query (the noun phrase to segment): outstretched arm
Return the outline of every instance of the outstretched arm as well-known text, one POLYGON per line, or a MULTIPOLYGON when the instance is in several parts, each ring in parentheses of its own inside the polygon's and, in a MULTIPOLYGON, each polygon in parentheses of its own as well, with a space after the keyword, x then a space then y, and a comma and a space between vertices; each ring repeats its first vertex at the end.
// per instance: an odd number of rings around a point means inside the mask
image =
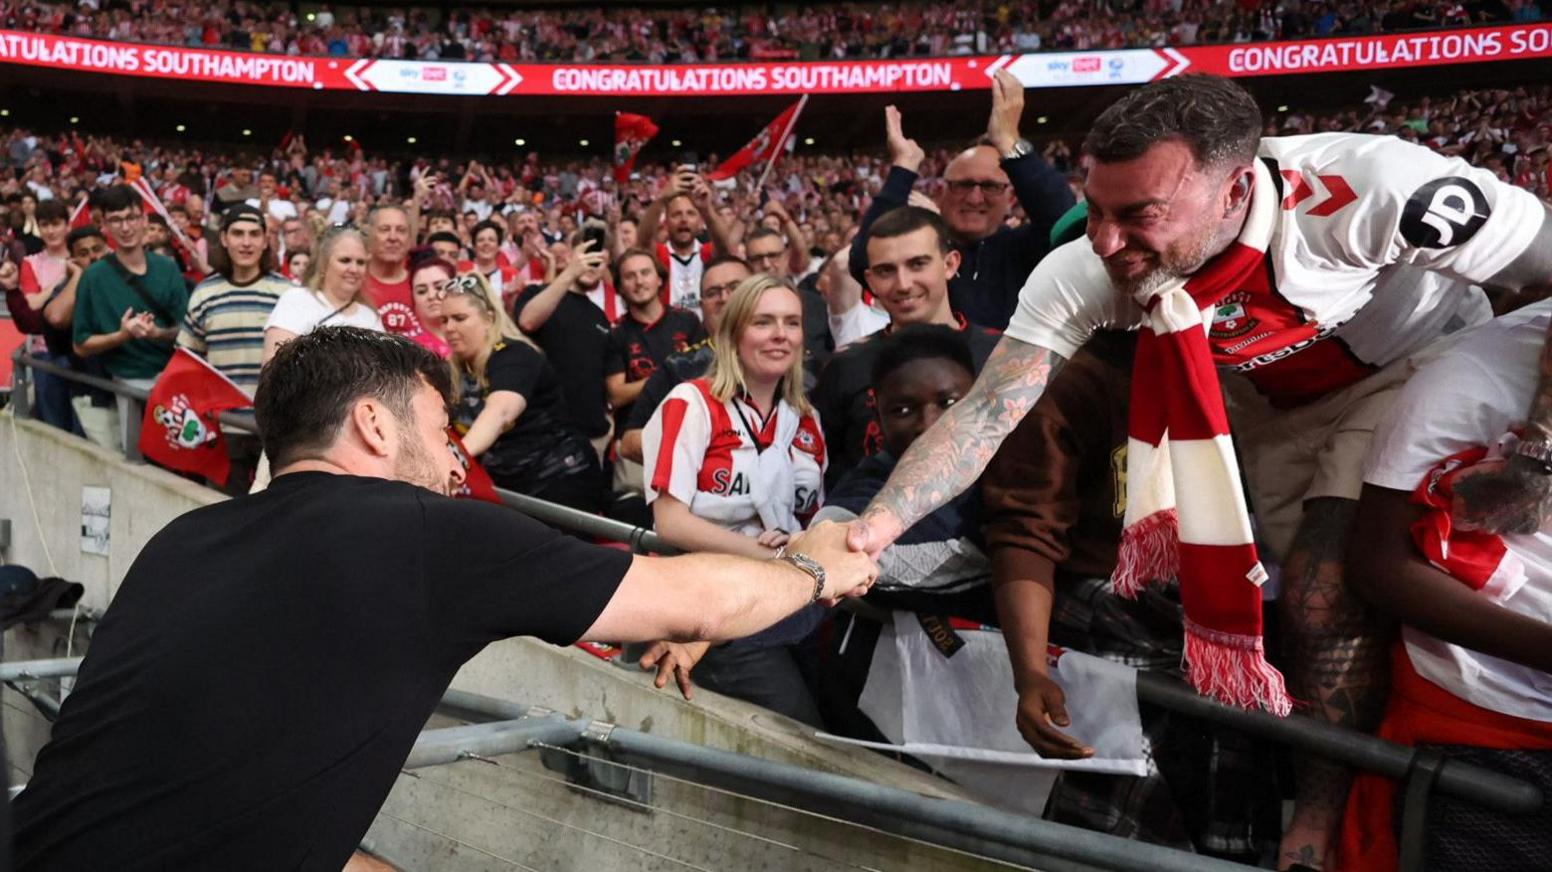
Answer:
POLYGON ((1052 350, 1004 336, 990 355, 970 392, 906 450, 893 474, 857 522, 853 522, 848 544, 875 556, 915 522, 948 502, 975 482, 1003 440, 1034 405, 1065 360, 1052 350))

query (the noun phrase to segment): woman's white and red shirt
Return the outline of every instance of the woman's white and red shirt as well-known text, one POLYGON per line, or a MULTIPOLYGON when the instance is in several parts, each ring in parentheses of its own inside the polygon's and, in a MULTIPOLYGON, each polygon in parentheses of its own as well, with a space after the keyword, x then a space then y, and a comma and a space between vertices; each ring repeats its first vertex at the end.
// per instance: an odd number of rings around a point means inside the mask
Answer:
POLYGON ((758 535, 769 528, 795 532, 810 519, 823 500, 823 474, 828 461, 824 437, 816 414, 801 415, 779 398, 772 413, 765 417, 741 395, 724 402, 713 397, 708 379, 698 378, 679 384, 668 395, 648 423, 643 434, 645 496, 648 503, 665 493, 685 503, 694 515, 744 535, 758 535))

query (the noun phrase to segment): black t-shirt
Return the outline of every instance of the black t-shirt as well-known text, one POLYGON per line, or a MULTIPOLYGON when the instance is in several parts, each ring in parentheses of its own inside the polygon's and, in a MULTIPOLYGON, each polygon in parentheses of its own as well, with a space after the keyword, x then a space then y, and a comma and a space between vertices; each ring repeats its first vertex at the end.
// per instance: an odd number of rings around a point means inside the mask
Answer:
MULTIPOLYGON (((884 331, 871 335, 836 352, 820 373, 818 382, 810 393, 810 400, 819 413, 827 448, 832 454, 826 480, 827 488, 831 488, 864 458, 883 450, 882 434, 876 419, 874 390, 871 382, 873 365, 879 349, 879 340, 891 329, 886 327, 884 331)), ((977 373, 1001 337, 997 332, 966 322, 961 315, 959 323, 967 338, 977 373)))
MULTIPOLYGON (((609 428, 607 396, 605 390, 605 365, 608 355, 610 331, 607 316, 584 295, 568 292, 563 297, 546 323, 530 335, 544 352, 560 381, 570 419, 584 436, 590 439, 602 436, 609 428)), ((531 285, 522 292, 514 304, 514 318, 543 289, 543 285, 531 285)))
POLYGON ((453 420, 460 432, 466 432, 484 409, 487 395, 499 391, 511 391, 525 398, 526 407, 513 426, 498 437, 479 459, 483 467, 498 486, 530 494, 541 484, 562 476, 583 472, 592 467, 593 448, 568 419, 561 384, 545 357, 527 344, 516 341, 499 343, 486 362, 486 387, 482 389, 476 380, 466 376, 453 420))
POLYGON ((668 307, 657 321, 646 325, 627 314, 611 330, 608 362, 606 371, 608 375, 625 374, 627 383, 639 381, 649 378, 670 354, 681 352, 704 339, 706 334, 700 319, 690 311, 675 307, 668 307))
POLYGON ((340 870, 371 823, 420 731, 460 665, 494 639, 529 634, 559 645, 573 643, 596 621, 631 564, 625 552, 590 546, 497 505, 444 498, 407 483, 313 472, 280 475, 265 492, 201 508, 180 517, 152 538, 130 569, 103 621, 25 792, 15 803, 17 868, 84 869, 340 870))
MULTIPOLYGON (((632 383, 648 379, 663 363, 669 355, 683 351, 706 338, 704 327, 696 314, 682 308, 667 307, 661 317, 650 324, 644 324, 627 313, 611 330, 609 354, 606 371, 611 376, 624 373, 626 382, 632 383)), ((616 432, 623 432, 630 412, 640 404, 639 400, 627 407, 616 410, 616 432)))
POLYGON ((654 412, 675 386, 680 383, 704 376, 714 357, 714 351, 708 338, 681 352, 669 355, 662 364, 647 380, 636 402, 630 407, 622 432, 645 428, 654 412))

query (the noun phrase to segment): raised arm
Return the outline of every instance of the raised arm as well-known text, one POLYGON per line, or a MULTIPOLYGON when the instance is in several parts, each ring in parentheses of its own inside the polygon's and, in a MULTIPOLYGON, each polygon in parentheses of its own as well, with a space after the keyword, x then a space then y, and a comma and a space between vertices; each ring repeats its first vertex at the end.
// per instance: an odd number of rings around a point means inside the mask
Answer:
MULTIPOLYGON (((1073 194, 1062 175, 1056 172, 1040 153, 1033 152, 1001 163, 1028 218, 1032 238, 1043 243, 1049 236, 1051 228, 1075 202, 1073 194)), ((1000 155, 1009 153, 1020 138, 1019 125, 1024 105, 1024 87, 1017 79, 1005 70, 1001 70, 994 76, 992 107, 988 124, 987 138, 1000 155)))
POLYGON ((894 105, 885 106, 886 142, 891 165, 882 189, 872 199, 859 224, 859 230, 851 243, 850 264, 851 274, 859 284, 866 284, 865 272, 867 264, 866 249, 867 231, 874 221, 890 210, 907 205, 914 185, 919 177, 920 166, 925 158, 925 152, 917 142, 904 135, 901 114, 894 105))
POLYGON ((734 236, 734 228, 718 211, 713 192, 709 183, 702 176, 696 176, 691 191, 691 197, 706 224, 713 245, 718 255, 729 255, 735 253, 735 246, 739 240, 734 236))
POLYGON ((1065 359, 1048 349, 1004 336, 990 355, 970 392, 950 409, 905 452, 893 474, 859 520, 851 524, 850 546, 876 555, 915 522, 948 502, 975 482, 1003 440, 1035 404, 1065 359))
POLYGON ((638 230, 637 245, 642 248, 651 249, 657 242, 657 233, 669 201, 680 194, 691 194, 697 177, 692 168, 681 167, 667 181, 658 195, 646 208, 641 215, 638 230))

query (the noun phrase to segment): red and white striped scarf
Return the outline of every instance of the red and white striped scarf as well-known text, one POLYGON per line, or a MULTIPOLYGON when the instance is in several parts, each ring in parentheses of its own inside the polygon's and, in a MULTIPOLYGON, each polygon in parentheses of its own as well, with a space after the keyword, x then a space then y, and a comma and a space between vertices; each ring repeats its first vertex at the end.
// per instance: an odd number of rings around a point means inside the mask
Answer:
POLYGON ((1146 315, 1135 356, 1130 404, 1125 517, 1118 562, 1112 581, 1118 594, 1132 598, 1149 582, 1178 578, 1185 615, 1185 662, 1189 678, 1199 692, 1239 708, 1259 707, 1286 716, 1292 708, 1282 675, 1264 659, 1261 586, 1268 577, 1257 556, 1228 420, 1202 314, 1260 270, 1277 216, 1278 200, 1269 173, 1257 162, 1249 213, 1239 239, 1193 275, 1138 295, 1146 315))

